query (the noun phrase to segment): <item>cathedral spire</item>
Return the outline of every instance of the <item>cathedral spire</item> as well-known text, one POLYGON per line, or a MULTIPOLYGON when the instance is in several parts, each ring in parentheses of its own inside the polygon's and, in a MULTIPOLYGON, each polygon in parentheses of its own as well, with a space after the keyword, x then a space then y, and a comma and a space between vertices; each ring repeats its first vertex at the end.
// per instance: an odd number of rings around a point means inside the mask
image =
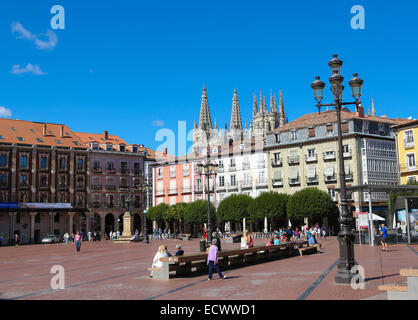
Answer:
POLYGON ((254 92, 253 101, 253 118, 255 118, 258 112, 258 108, 256 95, 254 92))
POLYGON ((372 116, 376 116, 376 112, 375 107, 374 100, 372 97, 372 109, 371 114, 372 116))
POLYGON ((284 108, 284 104, 282 92, 280 89, 279 94, 280 92, 279 103, 279 108, 280 114, 284 114, 283 115, 285 114, 284 108))
POLYGON ((203 89, 201 99, 201 104, 199 122, 199 129, 201 129, 205 131, 209 131, 213 128, 212 125, 209 107, 208 100, 208 98, 205 86, 203 86, 203 89))
POLYGON ((266 102, 265 95, 263 98, 263 110, 262 110, 265 115, 267 113, 266 102))
POLYGON ((270 93, 270 113, 274 113, 274 106, 273 93, 271 88, 270 93))
POLYGON ((215 116, 214 125, 214 129, 218 130, 216 129, 218 129, 217 124, 216 118, 215 116))
POLYGON ((240 110, 238 98, 236 89, 234 89, 233 97, 232 101, 233 100, 231 116, 230 126, 230 130, 237 130, 242 131, 242 123, 240 110))
POLYGON ((260 90, 259 106, 259 112, 262 113, 263 105, 262 91, 260 90))

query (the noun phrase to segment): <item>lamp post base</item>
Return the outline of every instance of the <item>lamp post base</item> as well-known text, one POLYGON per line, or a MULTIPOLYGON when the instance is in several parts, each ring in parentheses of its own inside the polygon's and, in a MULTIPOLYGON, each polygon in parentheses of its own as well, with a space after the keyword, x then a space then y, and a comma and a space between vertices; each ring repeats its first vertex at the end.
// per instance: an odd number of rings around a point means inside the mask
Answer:
POLYGON ((354 236, 351 232, 347 233, 341 232, 338 238, 340 250, 340 260, 337 265, 338 271, 335 278, 335 282, 341 284, 350 284, 353 277, 358 273, 356 268, 354 268, 357 264, 354 258, 354 236))
POLYGON ((145 235, 143 240, 142 243, 146 243, 149 244, 149 242, 148 235, 145 235))
POLYGON ((343 270, 339 269, 335 277, 335 283, 340 284, 346 284, 350 285, 352 282, 353 277, 356 276, 357 272, 355 273, 351 272, 351 270, 343 270))

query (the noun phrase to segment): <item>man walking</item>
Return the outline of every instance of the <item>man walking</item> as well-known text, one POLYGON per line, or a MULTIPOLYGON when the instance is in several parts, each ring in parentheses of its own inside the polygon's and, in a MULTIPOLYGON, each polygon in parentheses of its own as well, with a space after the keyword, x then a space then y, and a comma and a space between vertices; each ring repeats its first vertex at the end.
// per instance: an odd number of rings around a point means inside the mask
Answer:
POLYGON ((81 247, 82 236, 81 236, 79 232, 78 231, 74 238, 74 240, 76 244, 76 251, 79 252, 81 247))
POLYGON ((388 251, 387 234, 387 230, 384 224, 382 224, 381 227, 380 234, 382 247, 382 251, 388 251))
POLYGON ((208 260, 207 262, 209 267, 209 271, 208 280, 212 280, 212 275, 213 269, 214 267, 220 278, 221 279, 226 279, 226 276, 223 275, 220 270, 218 264, 218 248, 216 245, 217 242, 216 239, 212 239, 212 244, 209 248, 208 255, 208 260))

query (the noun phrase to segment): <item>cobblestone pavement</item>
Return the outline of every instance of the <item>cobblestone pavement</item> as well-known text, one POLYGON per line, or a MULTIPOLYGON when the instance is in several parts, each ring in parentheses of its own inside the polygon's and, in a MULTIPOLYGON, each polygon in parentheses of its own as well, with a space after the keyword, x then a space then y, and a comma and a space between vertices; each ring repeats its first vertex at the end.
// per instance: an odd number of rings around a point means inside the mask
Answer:
MULTIPOLYGON (((140 243, 84 242, 78 254, 73 244, 53 244, 12 247, 0 247, 0 299, 33 299, 37 300, 72 299, 88 300, 119 299, 117 300, 146 299, 189 300, 193 299, 214 300, 226 299, 230 300, 315 299, 382 299, 386 297, 376 288, 383 283, 399 282, 401 278, 399 272, 400 268, 418 266, 418 246, 401 244, 389 246, 390 252, 381 252, 380 247, 372 247, 365 245, 355 247, 356 262, 365 269, 365 289, 354 290, 350 286, 334 284, 334 278, 337 271, 336 264, 339 254, 338 243, 335 237, 320 241, 322 249, 320 254, 293 257, 226 270, 227 279, 221 280, 214 274, 214 280, 207 282, 207 275, 201 274, 167 280, 152 280, 147 275, 147 270, 159 245, 167 244, 170 251, 174 254, 176 244, 181 243, 186 253, 199 252, 199 241, 195 239, 189 241, 167 240, 152 241, 149 245, 140 243), (49 272, 54 265, 62 265, 65 271, 65 290, 51 290, 51 280, 54 275, 49 272)), ((231 244, 223 243, 223 249, 237 248, 240 244, 231 244)), ((257 238, 254 245, 263 245, 267 240, 257 238)))

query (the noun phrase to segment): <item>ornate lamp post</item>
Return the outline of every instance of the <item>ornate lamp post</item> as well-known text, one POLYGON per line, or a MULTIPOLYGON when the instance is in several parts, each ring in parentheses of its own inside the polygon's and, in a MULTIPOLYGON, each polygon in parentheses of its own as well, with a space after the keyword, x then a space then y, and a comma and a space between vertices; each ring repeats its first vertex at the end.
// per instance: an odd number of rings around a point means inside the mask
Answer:
POLYGON ((340 222, 340 230, 338 237, 340 252, 340 257, 338 265, 338 271, 335 279, 335 283, 350 284, 352 277, 356 274, 351 271, 356 263, 354 257, 354 236, 351 229, 352 223, 352 217, 348 209, 343 152, 341 121, 341 108, 345 105, 356 105, 356 110, 360 105, 361 91, 363 80, 358 77, 358 74, 354 74, 354 76, 349 82, 355 102, 342 102, 344 86, 342 85, 344 78, 341 74, 342 61, 338 59, 338 55, 334 55, 329 64, 332 74, 329 79, 331 86, 331 90, 333 94, 334 103, 328 104, 321 104, 323 97, 323 90, 325 87, 325 83, 321 81, 319 76, 311 85, 317 104, 319 113, 322 106, 334 106, 337 114, 339 158, 340 194, 340 204, 341 210, 339 222, 340 222))
POLYGON ((149 243, 148 235, 147 222, 147 211, 149 207, 149 198, 150 200, 149 194, 152 189, 152 184, 149 182, 148 177, 144 177, 144 182, 141 186, 142 193, 143 192, 145 192, 144 197, 145 208, 144 211, 144 219, 143 230, 144 238, 142 242, 145 243, 149 243))
MULTIPOLYGON (((209 180, 211 176, 215 176, 216 179, 216 176, 218 171, 218 167, 219 165, 210 161, 209 149, 208 147, 207 154, 207 158, 205 162, 197 164, 197 171, 198 175, 202 176, 206 176, 207 185, 208 203, 208 218, 206 234, 207 234, 207 243, 210 244, 212 240, 211 222, 210 201, 210 187, 209 180)), ((215 179, 213 181, 213 186, 215 183, 215 179)))

